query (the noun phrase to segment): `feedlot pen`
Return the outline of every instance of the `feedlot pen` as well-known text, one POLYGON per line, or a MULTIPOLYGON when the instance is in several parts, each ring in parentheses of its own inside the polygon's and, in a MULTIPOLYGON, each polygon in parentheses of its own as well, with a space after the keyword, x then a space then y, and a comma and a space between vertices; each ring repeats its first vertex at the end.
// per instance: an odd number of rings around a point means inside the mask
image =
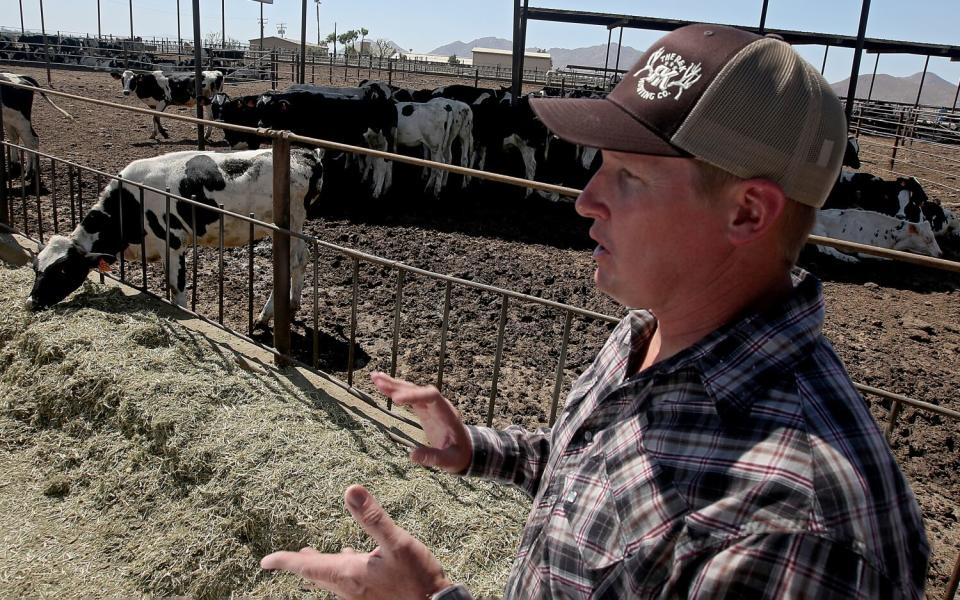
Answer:
MULTIPOLYGON (((616 308, 591 288, 583 223, 572 223, 571 206, 530 200, 526 207, 495 197, 455 207, 434 204, 397 207, 376 203, 366 206, 328 206, 304 233, 312 252, 303 311, 290 332, 290 354, 338 378, 358 394, 373 390, 358 373, 376 368, 441 386, 470 422, 535 426, 552 422, 558 401, 608 332, 616 308), (590 306, 580 310, 566 303, 590 306)), ((920 500, 934 551, 928 590, 934 598, 950 591, 960 540, 956 503, 960 483, 956 428, 957 359, 960 337, 956 276, 906 265, 867 265, 858 273, 844 272, 834 265, 816 263, 810 267, 824 279, 828 303, 827 332, 891 436, 892 445, 920 500), (874 310, 877 304, 908 303, 907 312, 892 314, 874 310)), ((132 115, 126 127, 142 126, 132 134, 117 123, 117 136, 85 145, 77 139, 95 139, 105 111, 76 99, 57 99, 87 127, 87 137, 62 140, 42 128, 49 114, 47 106, 38 105, 42 173, 50 194, 10 184, 10 223, 36 240, 71 228, 118 169, 134 158, 189 148, 190 118, 181 127, 171 126, 173 142, 157 144, 131 141, 145 136, 147 117, 132 115), (88 164, 110 164, 101 171, 88 164)), ((270 339, 250 329, 250 304, 259 307, 270 288, 273 248, 266 242, 233 249, 213 249, 187 254, 190 306, 211 321, 265 344, 270 339)), ((118 276, 150 293, 161 293, 163 266, 124 263, 118 276)), ((80 95, 98 87, 93 75, 70 74, 80 95)), ((925 261, 957 272, 957 262, 925 261)), ((311 142, 297 137, 271 134, 274 140, 311 142)), ((282 238, 291 233, 263 223, 282 238)), ((223 218, 256 219, 248 215, 224 214, 223 218)), ((537 183, 539 189, 576 193, 537 183)), ((421 164, 407 156, 394 159, 421 164)))

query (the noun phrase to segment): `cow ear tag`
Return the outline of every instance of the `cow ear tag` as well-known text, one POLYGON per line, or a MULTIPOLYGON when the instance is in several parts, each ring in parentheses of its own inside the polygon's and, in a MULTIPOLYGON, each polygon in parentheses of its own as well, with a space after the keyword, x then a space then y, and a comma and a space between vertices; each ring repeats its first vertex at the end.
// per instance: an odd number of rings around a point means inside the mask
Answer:
POLYGON ((98 271, 101 273, 108 273, 112 271, 110 264, 106 262, 102 257, 98 264, 98 271))

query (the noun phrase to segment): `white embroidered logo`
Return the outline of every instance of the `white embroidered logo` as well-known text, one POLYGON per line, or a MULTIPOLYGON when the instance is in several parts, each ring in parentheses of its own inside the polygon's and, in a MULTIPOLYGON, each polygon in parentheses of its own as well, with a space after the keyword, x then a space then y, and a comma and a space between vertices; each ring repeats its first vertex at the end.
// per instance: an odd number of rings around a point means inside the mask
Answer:
POLYGON ((661 47, 649 56, 646 66, 645 66, 632 75, 639 78, 637 84, 637 94, 645 100, 656 100, 672 96, 677 101, 683 92, 688 89, 701 78, 702 72, 701 63, 689 64, 676 52, 665 53, 665 49, 661 47))

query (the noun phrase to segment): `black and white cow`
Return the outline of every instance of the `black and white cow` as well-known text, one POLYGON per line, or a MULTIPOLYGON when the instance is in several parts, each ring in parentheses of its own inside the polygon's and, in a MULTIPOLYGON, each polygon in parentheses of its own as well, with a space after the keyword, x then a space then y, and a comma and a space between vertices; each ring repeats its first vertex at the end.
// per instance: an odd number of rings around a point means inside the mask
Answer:
POLYGON ((916 177, 900 177, 895 180, 886 180, 868 173, 856 173, 844 170, 825 201, 823 209, 846 209, 853 208, 877 212, 902 219, 906 219, 906 209, 911 204, 921 205, 929 199, 916 177))
MULTIPOLYGON (((388 152, 395 152, 398 120, 394 102, 377 96, 371 99, 356 99, 351 97, 331 96, 302 91, 294 91, 277 94, 260 96, 257 106, 261 127, 291 131, 300 135, 388 152)), ((370 179, 372 197, 378 198, 391 188, 392 182, 392 164, 381 158, 362 157, 360 161, 364 180, 370 179)))
MULTIPOLYGON (((32 111, 34 91, 0 85, 0 103, 3 113, 4 133, 7 140, 33 150, 39 150, 39 138, 32 125, 32 111)), ((0 73, 0 80, 21 85, 37 88, 37 92, 58 111, 72 120, 72 116, 54 103, 42 90, 38 82, 32 77, 10 73, 0 73)), ((26 179, 32 182, 34 173, 34 165, 36 161, 31 156, 24 172, 26 179)), ((12 158, 20 169, 24 169, 19 163, 19 152, 14 152, 12 158)), ((12 169, 11 175, 15 174, 12 169)))
MULTIPOLYGON (((195 77, 193 73, 178 73, 166 74, 161 71, 155 71, 144 73, 138 73, 128 70, 121 73, 111 72, 112 77, 121 81, 123 94, 127 97, 132 92, 152 109, 163 112, 168 105, 182 106, 194 106, 198 100, 196 94, 195 77)), ((224 75, 219 71, 201 71, 200 103, 204 105, 207 119, 212 121, 211 102, 214 96, 222 91, 224 75)), ((154 131, 149 138, 156 139, 158 134, 165 138, 169 138, 158 117, 154 117, 154 131)), ((213 128, 208 125, 205 135, 206 139, 210 138, 213 128)))
MULTIPOLYGON (((150 261, 165 261, 165 243, 169 225, 170 253, 169 285, 178 305, 186 306, 186 273, 184 256, 195 236, 199 245, 217 245, 219 240, 219 213, 179 200, 171 201, 171 214, 166 215, 166 196, 145 190, 143 208, 139 200, 139 190, 113 180, 102 191, 97 202, 69 236, 53 236, 35 259, 36 280, 26 304, 27 308, 36 310, 54 305, 80 286, 91 269, 113 263, 122 251, 129 260, 138 260, 143 252, 150 261)), ((226 210, 245 215, 253 212, 259 220, 273 221, 273 175, 271 150, 224 153, 193 151, 177 152, 132 162, 119 173, 122 178, 158 189, 168 189, 181 196, 211 206, 222 204, 226 210)), ((301 231, 308 206, 318 197, 323 181, 323 169, 320 151, 293 149, 290 160, 291 231, 301 231)), ((300 238, 291 237, 291 308, 295 312, 300 303, 306 260, 306 245, 300 238)), ((249 223, 238 219, 224 218, 224 246, 238 246, 249 242, 249 223)), ((273 317, 273 298, 272 293, 257 320, 258 325, 265 325, 273 317)), ((262 238, 270 234, 269 229, 255 228, 255 237, 262 238)))

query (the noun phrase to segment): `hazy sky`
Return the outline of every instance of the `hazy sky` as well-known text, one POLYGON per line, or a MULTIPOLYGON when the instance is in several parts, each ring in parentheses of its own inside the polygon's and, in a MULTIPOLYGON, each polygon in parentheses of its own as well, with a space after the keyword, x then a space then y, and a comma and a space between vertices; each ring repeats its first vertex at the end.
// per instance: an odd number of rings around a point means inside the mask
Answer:
MULTIPOLYGON (((424 52, 452 41, 466 41, 485 36, 511 38, 512 2, 508 0, 409 0, 402 2, 379 0, 322 0, 320 7, 320 29, 326 36, 337 22, 338 30, 366 27, 373 38, 386 37, 405 47, 424 52)), ((960 0, 915 0, 907 11, 904 0, 872 0, 867 37, 960 45, 960 0)), ((748 25, 758 25, 763 0, 680 0, 661 4, 621 0, 530 0, 536 6, 748 25)), ((769 0, 767 23, 768 27, 856 35, 861 7, 861 0, 769 0)), ((259 36, 259 3, 249 0, 200 0, 201 32, 221 31, 221 1, 226 3, 226 36, 246 40, 259 36)), ((607 31, 603 27, 559 24, 531 21, 528 27, 527 46, 572 48, 607 43, 607 31)), ((43 0, 46 30, 97 33, 97 0, 43 0)), ((177 37, 177 0, 132 0, 135 35, 177 37)), ((275 35, 277 23, 287 23, 286 37, 299 39, 301 6, 297 0, 276 0, 274 5, 264 5, 265 33, 275 35)), ((127 35, 129 31, 129 0, 100 0, 102 32, 127 35)), ((923 70, 924 56, 883 55, 877 72, 903 76, 923 70)), ((833 47, 827 55, 826 77, 832 82, 850 76, 853 51, 833 47)), ((929 70, 954 83, 960 79, 960 63, 932 57, 929 70)), ((19 30, 19 0, 0 0, 0 25, 19 30)), ((662 33, 624 29, 623 43, 643 50, 662 33)), ((39 0, 22 0, 25 27, 40 30, 39 0)), ((181 36, 192 37, 192 0, 180 0, 181 36)), ((308 0, 307 40, 317 41, 317 17, 315 0, 308 0)), ((822 64, 824 49, 818 46, 799 46, 800 53, 818 68, 822 64)), ((861 73, 871 73, 876 55, 866 54, 861 65, 861 73)))

